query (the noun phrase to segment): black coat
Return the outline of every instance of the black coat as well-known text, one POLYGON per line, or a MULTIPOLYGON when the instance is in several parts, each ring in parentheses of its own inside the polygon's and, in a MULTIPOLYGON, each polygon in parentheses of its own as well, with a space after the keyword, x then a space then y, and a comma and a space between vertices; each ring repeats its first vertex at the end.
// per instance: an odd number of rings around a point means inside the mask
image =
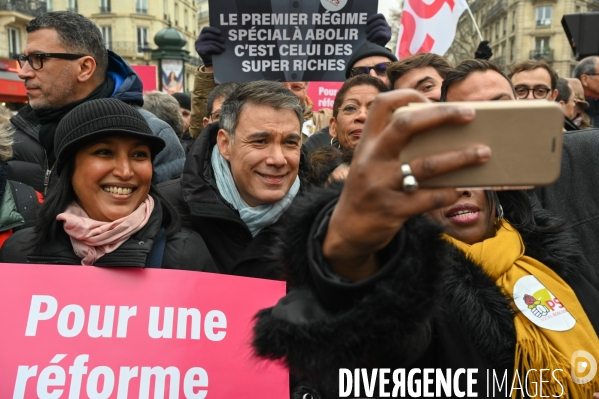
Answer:
MULTIPOLYGON (((69 236, 61 229, 59 234, 53 242, 49 242, 40 249, 34 249, 29 246, 34 238, 33 228, 28 228, 14 233, 5 243, 0 250, 0 262, 7 263, 22 263, 80 265, 82 260, 73 251, 69 236)), ((152 248, 163 224, 163 211, 159 201, 154 197, 155 203, 154 209, 146 225, 132 236, 116 250, 101 257, 94 265, 109 267, 145 267, 146 259, 152 248)), ((161 268, 212 272, 216 272, 216 268, 201 237, 195 232, 183 228, 172 236, 167 237, 162 260, 161 268)))
POLYGON ((202 236, 220 273, 260 278, 281 279, 279 263, 270 257, 276 234, 275 229, 278 222, 265 228, 254 237, 240 217, 239 212, 220 195, 217 187, 211 162, 211 155, 219 129, 218 122, 207 126, 198 137, 188 155, 181 178, 157 185, 160 191, 179 211, 183 219, 187 221, 192 228, 202 236))
MULTIPOLYGON (((254 348, 260 356, 272 359, 284 359, 292 371, 309 380, 327 398, 337 397, 339 368, 379 367, 398 368, 478 368, 476 391, 479 397, 486 397, 486 370, 494 370, 502 377, 505 371, 511 384, 516 340, 512 311, 508 300, 487 274, 455 248, 439 237, 440 227, 423 217, 412 217, 387 248, 380 253, 381 269, 377 274, 357 283, 352 283, 332 274, 326 265, 321 248, 328 221, 339 194, 333 190, 317 190, 308 194, 310 201, 299 201, 289 210, 282 241, 279 248, 292 291, 274 307, 260 311, 255 329, 254 348)), ((583 277, 580 268, 587 266, 576 241, 568 232, 551 234, 534 233, 523 236, 527 255, 539 260, 554 270, 573 288, 596 331, 599 327, 599 312, 596 306, 599 296, 598 288, 583 277)), ((535 220, 539 226, 553 225, 554 221, 545 210, 535 211, 535 220)))
POLYGON ((11 122, 14 127, 14 144, 13 148, 14 152, 13 159, 8 162, 8 174, 9 178, 26 184, 34 188, 39 192, 44 194, 46 188, 49 184, 50 172, 50 166, 44 149, 39 140, 39 123, 31 107, 24 107, 18 114, 11 118, 11 122))
POLYGON ((563 147, 560 176, 556 183, 543 187, 537 187, 534 191, 542 207, 550 211, 566 221, 570 229, 576 236, 580 242, 585 256, 594 268, 595 272, 599 277, 599 246, 596 241, 599 236, 599 196, 596 191, 599 186, 599 159, 596 155, 599 151, 599 129, 592 130, 582 130, 563 133, 563 147))

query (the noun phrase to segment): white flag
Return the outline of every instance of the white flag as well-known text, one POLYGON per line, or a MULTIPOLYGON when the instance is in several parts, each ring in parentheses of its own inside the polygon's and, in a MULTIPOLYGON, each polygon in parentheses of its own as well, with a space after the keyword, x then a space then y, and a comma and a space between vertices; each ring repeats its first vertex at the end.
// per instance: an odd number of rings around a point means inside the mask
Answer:
POLYGON ((427 52, 444 55, 451 45, 454 39, 458 21, 461 15, 467 8, 466 0, 405 0, 398 38, 396 54, 399 59, 418 53, 427 52))

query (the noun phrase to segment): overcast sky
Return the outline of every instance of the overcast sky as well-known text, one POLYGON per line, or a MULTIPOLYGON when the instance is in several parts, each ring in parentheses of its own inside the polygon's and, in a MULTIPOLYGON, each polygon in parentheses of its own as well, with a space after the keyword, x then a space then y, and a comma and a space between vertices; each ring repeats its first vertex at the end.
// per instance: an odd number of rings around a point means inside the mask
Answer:
POLYGON ((389 23, 391 24, 391 21, 389 21, 390 15, 390 10, 393 9, 399 9, 399 0, 379 0, 378 3, 378 11, 386 16, 389 23))

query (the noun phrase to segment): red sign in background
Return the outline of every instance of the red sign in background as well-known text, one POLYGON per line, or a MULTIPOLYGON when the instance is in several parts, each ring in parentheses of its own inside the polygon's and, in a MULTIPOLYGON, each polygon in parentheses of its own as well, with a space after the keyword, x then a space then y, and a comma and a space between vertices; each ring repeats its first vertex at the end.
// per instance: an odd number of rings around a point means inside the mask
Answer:
POLYGON ((340 88, 343 84, 343 82, 310 82, 307 89, 307 94, 310 99, 313 103, 313 111, 317 111, 323 108, 327 108, 332 109, 334 100, 337 93, 340 88))
POLYGON ((157 90, 157 70, 156 66, 150 65, 131 65, 132 68, 137 74, 142 81, 143 85, 143 93, 157 90))
POLYGON ((18 265, 0 264, 0 343, 0 398, 157 398, 216 399, 289 398, 288 373, 282 366, 253 358, 250 345, 253 317, 259 309, 272 306, 286 293, 283 282, 177 270, 117 269, 77 266, 18 265))

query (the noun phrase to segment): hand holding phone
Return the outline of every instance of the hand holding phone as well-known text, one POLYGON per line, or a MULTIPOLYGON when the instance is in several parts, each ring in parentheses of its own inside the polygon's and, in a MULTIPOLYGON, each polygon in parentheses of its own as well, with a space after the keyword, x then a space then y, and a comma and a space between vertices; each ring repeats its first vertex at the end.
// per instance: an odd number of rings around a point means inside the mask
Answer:
MULTIPOLYGON (((375 254, 387 245, 402 227, 404 222, 412 216, 452 204, 458 199, 460 194, 454 188, 441 188, 406 190, 406 174, 401 171, 406 167, 399 157, 403 150, 414 138, 440 126, 450 125, 463 126, 473 121, 474 113, 470 107, 459 104, 443 109, 439 104, 428 110, 412 110, 405 114, 394 114, 394 110, 414 102, 428 102, 421 94, 413 90, 396 90, 378 95, 371 107, 342 192, 331 216, 323 246, 323 254, 334 272, 351 280, 358 281, 374 273, 378 266, 375 254)), ((410 162, 411 178, 420 184, 444 174, 489 161, 489 148, 484 145, 472 145, 439 154, 429 153, 410 162)))
POLYGON ((417 110, 425 110, 440 106, 463 106, 475 108, 476 116, 472 122, 464 125, 453 125, 445 124, 413 137, 408 145, 401 150, 400 159, 403 164, 423 156, 457 150, 476 144, 485 144, 491 148, 492 155, 490 161, 484 164, 461 169, 421 182, 420 187, 496 188, 519 186, 538 186, 552 184, 558 179, 561 167, 563 112, 557 103, 544 100, 519 101, 456 102, 439 104, 425 103, 412 103, 395 111, 399 113, 417 110))

